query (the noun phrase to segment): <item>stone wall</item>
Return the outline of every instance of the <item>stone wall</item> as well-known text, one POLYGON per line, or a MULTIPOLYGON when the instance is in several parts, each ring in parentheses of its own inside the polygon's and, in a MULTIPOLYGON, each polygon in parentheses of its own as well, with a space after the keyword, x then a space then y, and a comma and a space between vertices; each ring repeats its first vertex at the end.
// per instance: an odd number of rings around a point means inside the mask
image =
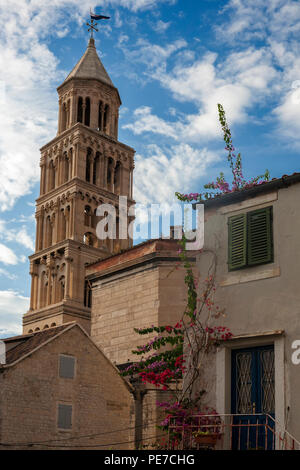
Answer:
MULTIPOLYGON (((129 388, 108 360, 76 325, 14 366, 2 370, 0 377, 0 389, 1 443, 24 443, 46 441, 42 445, 31 447, 33 449, 43 449, 64 447, 71 448, 84 448, 113 449, 129 449, 134 447, 134 400, 129 388), (59 378, 59 354, 73 355, 76 359, 75 379, 59 378), (73 408, 71 431, 59 430, 57 426, 57 412, 58 404, 71 404, 73 408), (82 436, 95 436, 87 438, 82 436)), ((0 448, 11 448, 11 446, 0 446, 0 448)), ((21 448, 13 444, 12 448, 21 448)))

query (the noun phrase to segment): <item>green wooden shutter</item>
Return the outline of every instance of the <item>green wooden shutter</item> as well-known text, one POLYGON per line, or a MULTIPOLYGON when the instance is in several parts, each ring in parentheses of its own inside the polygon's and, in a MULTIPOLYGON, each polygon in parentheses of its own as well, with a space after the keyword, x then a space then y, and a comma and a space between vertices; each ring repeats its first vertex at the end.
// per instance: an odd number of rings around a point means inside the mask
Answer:
POLYGON ((248 266, 271 262, 273 261, 273 245, 272 222, 272 207, 268 207, 248 213, 248 266))
POLYGON ((246 254, 247 244, 246 240, 247 232, 247 219, 246 214, 242 214, 235 216, 228 218, 228 267, 230 271, 241 268, 245 266, 247 261, 246 254))

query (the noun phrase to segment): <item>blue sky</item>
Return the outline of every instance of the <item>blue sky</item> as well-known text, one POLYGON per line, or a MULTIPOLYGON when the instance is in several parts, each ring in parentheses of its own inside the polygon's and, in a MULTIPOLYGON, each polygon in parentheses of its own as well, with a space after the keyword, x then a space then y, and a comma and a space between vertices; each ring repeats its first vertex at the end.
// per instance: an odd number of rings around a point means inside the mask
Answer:
POLYGON ((85 0, 0 0, 0 280, 0 335, 21 333, 21 316, 28 308, 30 285, 28 257, 34 249, 35 228, 34 217, 34 203, 39 191, 39 148, 56 135, 57 121, 57 88, 85 51, 89 35, 85 25, 90 9, 111 16, 111 21, 101 23, 96 39, 98 52, 122 99, 119 140, 136 149, 135 200, 141 203, 171 203, 175 192, 200 192, 204 183, 212 181, 221 170, 230 178, 217 113, 217 102, 223 103, 232 132, 235 146, 242 154, 245 175, 250 178, 269 169, 273 178, 300 170, 299 152, 300 148, 300 3, 292 0, 107 0, 100 1, 85 0))

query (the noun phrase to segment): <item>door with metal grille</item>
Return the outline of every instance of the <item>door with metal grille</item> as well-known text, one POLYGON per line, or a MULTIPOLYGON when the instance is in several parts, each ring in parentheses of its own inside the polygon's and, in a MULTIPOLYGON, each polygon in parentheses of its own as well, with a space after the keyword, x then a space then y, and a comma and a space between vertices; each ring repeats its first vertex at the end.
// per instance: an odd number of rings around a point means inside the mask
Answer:
POLYGON ((232 351, 232 412, 233 416, 232 439, 232 449, 270 449, 274 448, 274 421, 270 418, 275 418, 275 385, 274 346, 265 346, 263 347, 251 348, 232 351))

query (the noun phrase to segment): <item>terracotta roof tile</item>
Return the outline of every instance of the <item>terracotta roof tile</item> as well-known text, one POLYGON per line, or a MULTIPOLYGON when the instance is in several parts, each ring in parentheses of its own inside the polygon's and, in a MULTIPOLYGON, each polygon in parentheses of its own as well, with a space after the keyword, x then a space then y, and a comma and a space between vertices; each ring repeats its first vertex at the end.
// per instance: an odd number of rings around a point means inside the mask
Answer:
POLYGON ((6 354, 6 365, 9 365, 20 359, 24 356, 28 354, 38 347, 45 343, 50 339, 54 337, 69 327, 70 327, 71 323, 51 328, 25 335, 5 339, 1 340, 8 344, 16 340, 16 346, 8 350, 6 354))

